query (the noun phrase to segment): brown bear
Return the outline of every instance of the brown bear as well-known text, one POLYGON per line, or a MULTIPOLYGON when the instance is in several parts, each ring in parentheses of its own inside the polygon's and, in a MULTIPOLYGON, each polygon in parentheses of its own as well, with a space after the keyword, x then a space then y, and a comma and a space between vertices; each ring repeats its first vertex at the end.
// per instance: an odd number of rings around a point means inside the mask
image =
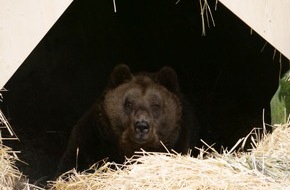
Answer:
POLYGON ((176 73, 171 67, 163 67, 158 73, 144 73, 132 74, 127 65, 122 64, 115 67, 112 72, 110 78, 109 83, 102 96, 97 102, 77 123, 73 128, 68 144, 67 148, 60 162, 58 169, 58 174, 75 167, 80 170, 87 168, 94 163, 98 161, 106 158, 110 161, 114 161, 118 163, 122 163, 126 157, 132 156, 134 152, 143 149, 147 151, 167 151, 161 143, 162 142, 168 150, 172 149, 181 153, 187 153, 189 148, 193 148, 198 137, 198 125, 189 105, 183 96, 180 91, 176 73))

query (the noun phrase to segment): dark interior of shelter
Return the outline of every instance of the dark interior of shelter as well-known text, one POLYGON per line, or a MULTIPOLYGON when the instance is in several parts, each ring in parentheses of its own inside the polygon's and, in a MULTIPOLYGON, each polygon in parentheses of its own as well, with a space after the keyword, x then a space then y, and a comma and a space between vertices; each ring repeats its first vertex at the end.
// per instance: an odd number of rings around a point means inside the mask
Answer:
POLYGON ((20 169, 24 175, 28 175, 31 183, 35 182, 43 183, 53 177, 58 162, 66 146, 70 131, 74 124, 95 101, 106 85, 110 74, 114 66, 121 63, 127 64, 133 72, 147 71, 155 72, 165 65, 173 67, 177 74, 181 89, 191 102, 194 108, 201 127, 201 139, 218 150, 222 147, 231 147, 241 138, 245 136, 255 127, 262 127, 264 121, 270 124, 270 101, 277 88, 280 74, 289 69, 289 65, 285 57, 281 57, 278 52, 274 55, 274 48, 261 37, 229 10, 219 2, 215 11, 215 1, 209 1, 215 24, 209 19, 210 27, 206 26, 206 35, 202 37, 202 23, 199 0, 137 0, 116 0, 116 11, 115 13, 113 1, 101 0, 75 0, 52 27, 27 58, 5 86, 8 91, 2 93, 4 98, 0 106, 21 141, 6 142, 15 149, 21 151, 19 157, 24 163, 18 163, 20 169))

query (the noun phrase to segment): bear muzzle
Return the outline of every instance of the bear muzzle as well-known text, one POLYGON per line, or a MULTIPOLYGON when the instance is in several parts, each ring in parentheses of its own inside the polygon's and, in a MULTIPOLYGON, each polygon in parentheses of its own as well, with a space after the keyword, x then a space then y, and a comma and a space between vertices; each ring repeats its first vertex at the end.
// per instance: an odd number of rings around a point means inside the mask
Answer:
POLYGON ((137 133, 144 134, 148 134, 149 130, 149 126, 148 122, 144 121, 137 121, 135 124, 135 132, 137 133))
POLYGON ((145 141, 149 138, 149 134, 150 128, 149 123, 146 121, 136 121, 134 126, 135 132, 135 141, 136 139, 138 143, 142 143, 147 142, 145 141))

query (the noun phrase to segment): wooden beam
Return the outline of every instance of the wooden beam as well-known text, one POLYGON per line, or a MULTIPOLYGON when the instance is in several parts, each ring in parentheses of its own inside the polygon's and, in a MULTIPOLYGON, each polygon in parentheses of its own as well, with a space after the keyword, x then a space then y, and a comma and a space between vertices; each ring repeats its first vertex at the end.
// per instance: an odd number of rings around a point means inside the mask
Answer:
POLYGON ((223 4, 260 35, 269 43, 272 45, 286 57, 290 59, 290 4, 290 0, 218 0, 223 4))
POLYGON ((60 16, 71 3, 74 0, 0 0, 0 89, 2 88, 22 63, 60 16))

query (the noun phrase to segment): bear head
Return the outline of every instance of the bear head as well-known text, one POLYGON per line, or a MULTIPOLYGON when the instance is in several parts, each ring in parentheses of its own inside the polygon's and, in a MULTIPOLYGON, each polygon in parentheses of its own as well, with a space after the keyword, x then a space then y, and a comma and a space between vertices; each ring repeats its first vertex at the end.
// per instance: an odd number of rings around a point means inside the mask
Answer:
POLYGON ((132 74, 128 66, 123 64, 115 67, 111 75, 109 84, 105 92, 102 106, 112 131, 117 139, 118 146, 121 153, 127 156, 131 156, 136 150, 144 149, 147 151, 155 151, 164 150, 164 148, 160 142, 160 141, 168 148, 173 148, 178 141, 181 125, 182 106, 179 96, 179 87, 176 73, 171 67, 163 67, 158 73, 146 73, 132 74))

